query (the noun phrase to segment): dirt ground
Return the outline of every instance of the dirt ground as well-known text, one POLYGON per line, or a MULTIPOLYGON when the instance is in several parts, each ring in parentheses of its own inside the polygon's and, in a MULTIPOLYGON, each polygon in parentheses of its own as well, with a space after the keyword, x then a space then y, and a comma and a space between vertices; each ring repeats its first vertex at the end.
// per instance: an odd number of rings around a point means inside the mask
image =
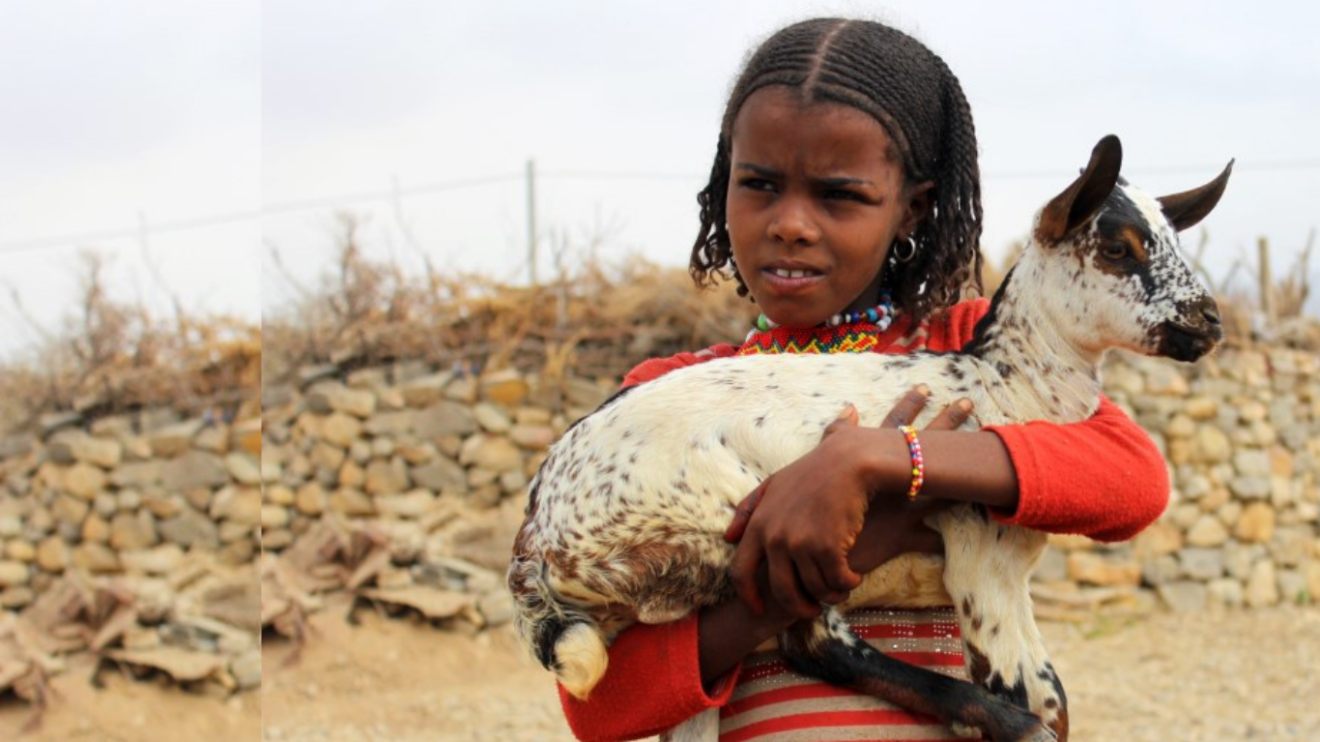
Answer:
MULTIPOLYGON (((508 626, 473 636, 436 629, 413 620, 386 618, 364 609, 359 627, 344 621, 347 604, 334 601, 313 617, 310 642, 295 662, 289 662, 292 646, 282 639, 265 642, 263 691, 222 699, 200 696, 151 682, 136 682, 109 673, 105 692, 89 686, 90 663, 76 663, 55 681, 56 696, 39 732, 19 736, 18 729, 30 716, 27 708, 12 701, 0 705, 0 740, 142 742, 165 740, 299 742, 570 742, 547 674, 524 655, 508 626)), ((1042 625, 1069 694, 1074 742, 1235 742, 1245 740, 1316 742, 1320 730, 1320 609, 1283 608, 1193 616, 1161 614, 1138 620, 1098 620, 1083 627, 1059 622, 1042 625)))
POLYGON ((30 707, 10 697, 0 701, 0 740, 7 742, 161 742, 167 741, 210 742, 235 742, 259 739, 261 727, 261 700, 259 692, 248 692, 223 698, 188 692, 159 680, 138 681, 111 671, 101 673, 104 688, 98 690, 89 682, 95 665, 90 655, 83 654, 70 659, 65 670, 52 680, 50 707, 40 718, 40 725, 29 731, 24 729, 34 717, 30 707))

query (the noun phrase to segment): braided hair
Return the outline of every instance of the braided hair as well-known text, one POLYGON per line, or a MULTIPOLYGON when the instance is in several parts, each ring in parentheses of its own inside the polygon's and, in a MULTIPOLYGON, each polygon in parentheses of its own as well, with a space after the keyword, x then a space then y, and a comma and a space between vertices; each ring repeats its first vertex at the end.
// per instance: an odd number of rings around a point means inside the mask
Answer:
POLYGON ((701 225, 691 256, 690 271, 699 286, 708 285, 728 266, 732 271, 743 297, 749 292, 734 263, 726 222, 727 194, 731 169, 731 135, 734 119, 749 96, 763 87, 778 85, 799 91, 805 101, 827 101, 850 106, 871 115, 885 128, 903 162, 905 187, 927 180, 933 181, 931 210, 911 236, 917 251, 912 259, 901 263, 890 250, 883 283, 890 288, 896 305, 916 321, 959 302, 964 293, 980 294, 982 257, 979 248, 982 214, 976 139, 970 109, 959 83, 942 59, 912 37, 877 22, 826 18, 804 21, 780 30, 761 44, 748 59, 727 101, 709 182, 698 194, 701 225))

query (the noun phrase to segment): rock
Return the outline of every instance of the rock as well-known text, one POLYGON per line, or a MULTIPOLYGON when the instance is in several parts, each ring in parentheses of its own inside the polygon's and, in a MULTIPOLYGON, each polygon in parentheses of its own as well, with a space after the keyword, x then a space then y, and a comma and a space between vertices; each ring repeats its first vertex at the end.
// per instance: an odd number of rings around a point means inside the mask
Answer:
POLYGON ((30 542, 15 540, 7 543, 3 551, 4 555, 11 560, 26 563, 34 561, 36 557, 36 546, 30 542))
POLYGON ((431 492, 418 489, 402 494, 376 497, 374 502, 378 512, 400 518, 416 519, 426 512, 435 502, 435 497, 431 492))
POLYGON ((1141 577, 1141 567, 1136 561, 1112 559, 1093 552, 1076 551, 1068 554, 1067 561, 1069 578, 1079 582, 1103 586, 1126 585, 1138 585, 1141 577))
POLYGON ((1187 532, 1186 540, 1189 545, 1196 547, 1211 547, 1220 545, 1228 540, 1229 534, 1223 523, 1218 518, 1211 515, 1202 515, 1187 532))
POLYGON ((1201 396, 1195 396, 1186 400, 1184 407, 1185 414, 1194 420, 1199 421, 1203 421, 1213 419, 1218 413, 1219 405, 1219 401, 1213 397, 1201 396))
POLYGON ((502 472, 520 468, 522 464, 522 455, 519 449, 506 438, 487 435, 474 435, 466 441, 460 451, 459 460, 462 464, 486 469, 496 472, 502 472))
POLYGON ((416 467, 426 464, 434 460, 438 455, 438 451, 432 442, 418 444, 414 443, 402 443, 397 446, 397 451, 407 464, 416 467))
POLYGON ((71 496, 62 494, 56 496, 52 503, 51 514, 56 519, 61 522, 80 526, 90 510, 90 504, 85 501, 77 499, 71 496))
POLYGON ((1177 581, 1158 586, 1157 593, 1166 605, 1174 612, 1198 612, 1205 609, 1207 602, 1207 588, 1199 582, 1185 581, 1177 581))
POLYGON ((1165 522, 1157 522, 1138 535, 1134 540, 1134 555, 1142 561, 1161 555, 1172 554, 1183 547, 1183 538, 1181 532, 1170 524, 1165 522))
POLYGON ((1270 541, 1274 533, 1275 521, 1275 511, 1270 505, 1260 502, 1254 502, 1247 505, 1238 519, 1234 531, 1234 536, 1241 541, 1251 543, 1265 543, 1270 541))
POLYGON ((191 448, 193 438, 204 425, 204 421, 199 418, 154 429, 147 437, 147 441, 154 456, 161 458, 169 458, 179 456, 191 448))
POLYGON ((46 572, 57 573, 63 572, 69 564, 71 559, 71 552, 67 543, 57 535, 42 540, 37 546, 36 561, 39 567, 46 572))
POLYGON ((109 478, 100 468, 90 464, 79 462, 68 468, 63 477, 63 490, 84 500, 90 501, 106 487, 109 478))
POLYGON ((367 467, 365 479, 365 490, 372 495, 391 495, 406 491, 411 485, 407 469, 400 458, 391 461, 373 460, 367 467))
POLYGON ((1279 570, 1277 582, 1282 602, 1297 605, 1307 605, 1315 600, 1308 592, 1306 576, 1300 570, 1290 569, 1279 570))
POLYGON ((189 507, 183 507, 177 516, 159 522, 158 529, 160 536, 166 540, 186 548, 200 547, 211 551, 218 547, 219 541, 216 525, 204 515, 189 507))
POLYGON ((477 609, 484 620, 484 626, 489 627, 501 626, 512 621, 515 611, 514 603, 511 595, 506 589, 499 589, 484 596, 477 601, 477 609))
POLYGON ((1229 482, 1229 488, 1233 494, 1242 499, 1260 499, 1268 497, 1271 493, 1271 483, 1269 479, 1264 477, 1236 477, 1229 482))
POLYGON ((167 462, 162 469, 161 483, 167 490, 184 491, 200 488, 215 488, 229 483, 230 475, 223 459, 214 454, 194 450, 167 462))
POLYGON ((1190 547, 1178 551, 1178 559, 1183 571, 1188 577, 1202 581, 1222 577, 1224 570, 1224 562, 1222 552, 1217 549, 1190 547))
POLYGON ((324 490, 319 483, 309 482, 300 487, 295 496, 294 506, 303 514, 311 516, 318 516, 326 509, 327 500, 324 490))
POLYGON ((317 467, 333 471, 339 469, 346 457, 344 449, 321 442, 316 442, 312 447, 309 457, 311 463, 317 467))
POLYGON ((178 544, 172 543, 167 543, 148 549, 124 551, 119 554, 122 567, 128 572, 135 573, 157 575, 168 575, 174 573, 183 562, 185 554, 182 548, 178 544))
POLYGON ((1243 477, 1269 477, 1271 473, 1271 464, 1269 456, 1266 451, 1251 449, 1238 451, 1233 457, 1233 465, 1238 474, 1243 477))
POLYGON ((289 523, 289 515, 287 509, 283 507, 274 505, 262 505, 260 513, 260 525, 265 530, 271 530, 285 528, 289 523))
POLYGON ((444 396, 448 399, 469 405, 477 401, 478 391, 478 380, 472 376, 461 376, 450 382, 445 389, 444 396))
POLYGON ((1228 436, 1220 429, 1211 425, 1202 425, 1197 431, 1194 439, 1196 456, 1196 460, 1205 463, 1216 463, 1228 461, 1232 454, 1232 447, 1228 436))
POLYGON ((27 584, 30 579, 30 571, 27 564, 21 562, 5 560, 7 561, 0 561, 0 587, 7 587, 27 584))
POLYGON ((432 440, 451 435, 464 436, 477 432, 478 424, 470 408, 452 401, 442 400, 416 413, 413 420, 413 432, 422 439, 432 440))
POLYGON ((473 416, 480 427, 490 433, 501 434, 508 432, 512 425, 511 421, 503 410, 489 402, 480 402, 472 408, 473 416))
POLYGON ((520 423, 513 426, 508 433, 510 439, 515 443, 523 448, 531 450, 545 450, 558 438, 553 428, 546 424, 524 424, 520 423))
POLYGON ((1189 438, 1193 436, 1196 431, 1197 426, 1192 418, 1184 414, 1178 414, 1173 417, 1164 427, 1163 431, 1165 436, 1169 438, 1189 438))
POLYGON ((109 542, 112 548, 119 551, 144 549, 155 545, 159 540, 152 515, 147 510, 140 510, 134 513, 122 512, 115 515, 110 525, 110 535, 109 542))
POLYGON ((483 398, 508 407, 512 407, 522 402, 529 394, 529 385, 515 369, 504 369, 504 370, 488 373, 481 378, 481 394, 483 398))
POLYGON ((230 476, 239 483, 251 486, 260 486, 263 480, 260 463, 256 457, 243 452, 232 452, 225 457, 224 462, 230 476))
POLYGON ((1154 586, 1165 584, 1186 576, 1178 559, 1169 553, 1142 561, 1142 578, 1145 583, 1154 586))
POLYGON ((1242 606, 1244 599, 1242 585, 1235 580, 1228 578, 1219 578, 1206 583, 1207 596, 1212 604, 1233 608, 1242 606))
POLYGON ((410 410, 392 412, 378 413, 366 421, 365 426, 367 433, 373 436, 403 436, 415 431, 415 419, 418 413, 410 410))
POLYGON ((438 457, 426 465, 413 468, 409 470, 410 478, 414 484, 434 492, 448 491, 460 494, 464 493, 468 490, 465 470, 457 463, 445 457, 438 457))
POLYGON ((243 451, 251 455, 260 456, 263 448, 262 435, 262 420, 257 418, 237 422, 232 426, 230 436, 231 448, 243 451))
POLYGON ((71 556, 71 566, 93 573, 108 573, 121 571, 121 566, 117 554, 104 544, 89 542, 85 542, 73 548, 71 556))
POLYGON ((1268 560, 1262 560, 1253 565, 1251 574, 1247 581, 1245 598, 1247 605, 1253 608, 1258 608, 1276 605, 1280 600, 1275 567, 1274 563, 1268 560))
POLYGON ((93 512, 88 515, 84 520, 82 525, 81 534, 83 541, 88 542, 105 543, 108 541, 110 533, 110 526, 108 522, 97 513, 93 512))
POLYGON ((362 423, 357 419, 340 412, 334 412, 323 419, 320 426, 320 438, 341 448, 348 448, 362 433, 362 423))
POLYGON ((0 592, 0 609, 18 611, 33 602, 36 596, 35 592, 27 586, 21 585, 4 588, 0 592))
POLYGON ((194 448, 217 454, 224 454, 228 452, 230 440, 230 431, 226 425, 212 425, 199 430, 191 443, 194 448))
POLYGON ((375 508, 371 498, 360 490, 353 488, 342 487, 335 490, 329 497, 329 509, 337 513, 351 517, 363 517, 375 515, 375 508))
MULTIPOLYGON (((262 495, 260 489, 227 487, 216 494, 209 510, 210 517, 215 520, 228 520, 244 526, 255 526, 261 522, 262 504, 262 495)), ((278 506, 290 504, 293 498, 290 491, 289 502, 274 502, 272 497, 272 504, 278 506)), ((288 488, 282 488, 286 493, 288 488)))
MULTIPOLYGON (((295 498, 293 490, 287 486, 280 484, 268 485, 264 487, 264 497, 269 503, 285 506, 290 506, 294 504, 295 498)), ((217 493, 218 500, 221 493, 217 493)), ((212 517, 216 517, 213 510, 212 517)))
POLYGON ((260 648, 256 648, 238 656, 229 664, 229 670, 240 690, 246 690, 259 688, 261 684, 262 672, 262 660, 260 648))
POLYGON ((161 483, 164 464, 160 461, 151 460, 121 464, 110 473, 109 478, 110 483, 117 487, 122 488, 130 487, 139 488, 159 483, 161 483))
POLYGON ((377 405, 376 395, 369 389, 352 389, 336 385, 328 390, 328 406, 335 411, 351 415, 358 418, 368 418, 375 413, 377 405))
POLYGON ((442 372, 437 374, 414 379, 402 385, 400 390, 405 404, 410 407, 425 407, 438 401, 443 397, 445 389, 453 378, 453 374, 449 372, 442 372))
POLYGON ((68 447, 68 458, 77 461, 87 463, 102 469, 111 469, 115 467, 121 462, 123 455, 123 447, 117 440, 91 437, 84 434, 70 437, 61 442, 50 447, 50 453, 54 458, 57 454, 57 449, 61 447, 68 447))
POLYGON ((381 459, 387 459, 394 455, 396 449, 396 445, 393 439, 388 437, 379 437, 373 439, 370 444, 370 453, 372 458, 381 459))

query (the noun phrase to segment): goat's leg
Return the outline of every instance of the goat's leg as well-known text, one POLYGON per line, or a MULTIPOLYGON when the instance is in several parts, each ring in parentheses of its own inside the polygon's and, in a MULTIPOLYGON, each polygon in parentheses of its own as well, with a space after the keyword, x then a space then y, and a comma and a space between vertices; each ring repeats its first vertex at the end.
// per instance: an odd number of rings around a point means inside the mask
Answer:
POLYGON ((956 608, 966 652, 966 664, 971 680, 1002 699, 1038 714, 1063 742, 1067 741, 1068 723, 1065 692, 1049 658, 1033 614, 1028 579, 1048 540, 1043 533, 992 522, 981 508, 961 507, 944 511, 931 519, 944 537, 946 559, 944 582, 956 608))
POLYGON ((816 621, 795 623, 781 638, 781 646, 786 662, 797 671, 824 681, 878 697, 912 711, 936 717, 951 725, 979 730, 995 742, 1056 742, 1055 734, 1033 714, 990 693, 982 687, 888 657, 857 637, 834 608, 829 608, 816 621))

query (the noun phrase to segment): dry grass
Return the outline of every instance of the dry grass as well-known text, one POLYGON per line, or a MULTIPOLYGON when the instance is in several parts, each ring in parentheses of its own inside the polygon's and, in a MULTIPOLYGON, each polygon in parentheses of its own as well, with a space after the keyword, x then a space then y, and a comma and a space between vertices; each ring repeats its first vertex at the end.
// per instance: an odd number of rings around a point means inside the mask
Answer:
POLYGON ((285 279, 299 297, 290 309, 265 321, 265 377, 267 385, 291 381, 300 366, 332 362, 345 369, 404 359, 422 360, 435 365, 491 369, 509 367, 560 374, 570 369, 585 376, 617 377, 642 358, 702 347, 740 337, 754 313, 750 303, 738 298, 729 282, 709 291, 696 292, 685 270, 660 268, 638 257, 614 266, 589 256, 573 269, 561 269, 555 279, 534 287, 507 285, 483 276, 446 274, 429 262, 421 273, 408 273, 396 263, 373 261, 359 247, 356 221, 343 216, 338 237, 336 270, 315 287, 306 287, 281 266, 285 279))
POLYGON ((69 315, 64 330, 55 333, 29 317, 13 291, 12 302, 43 340, 31 361, 0 367, 0 433, 27 429, 45 413, 76 412, 88 418, 164 405, 186 413, 210 410, 224 417, 246 417, 258 414, 262 336, 259 327, 232 317, 187 313, 176 299, 173 318, 159 319, 141 305, 114 299, 104 282, 105 260, 94 252, 84 252, 79 270, 81 286, 76 314, 69 315))

